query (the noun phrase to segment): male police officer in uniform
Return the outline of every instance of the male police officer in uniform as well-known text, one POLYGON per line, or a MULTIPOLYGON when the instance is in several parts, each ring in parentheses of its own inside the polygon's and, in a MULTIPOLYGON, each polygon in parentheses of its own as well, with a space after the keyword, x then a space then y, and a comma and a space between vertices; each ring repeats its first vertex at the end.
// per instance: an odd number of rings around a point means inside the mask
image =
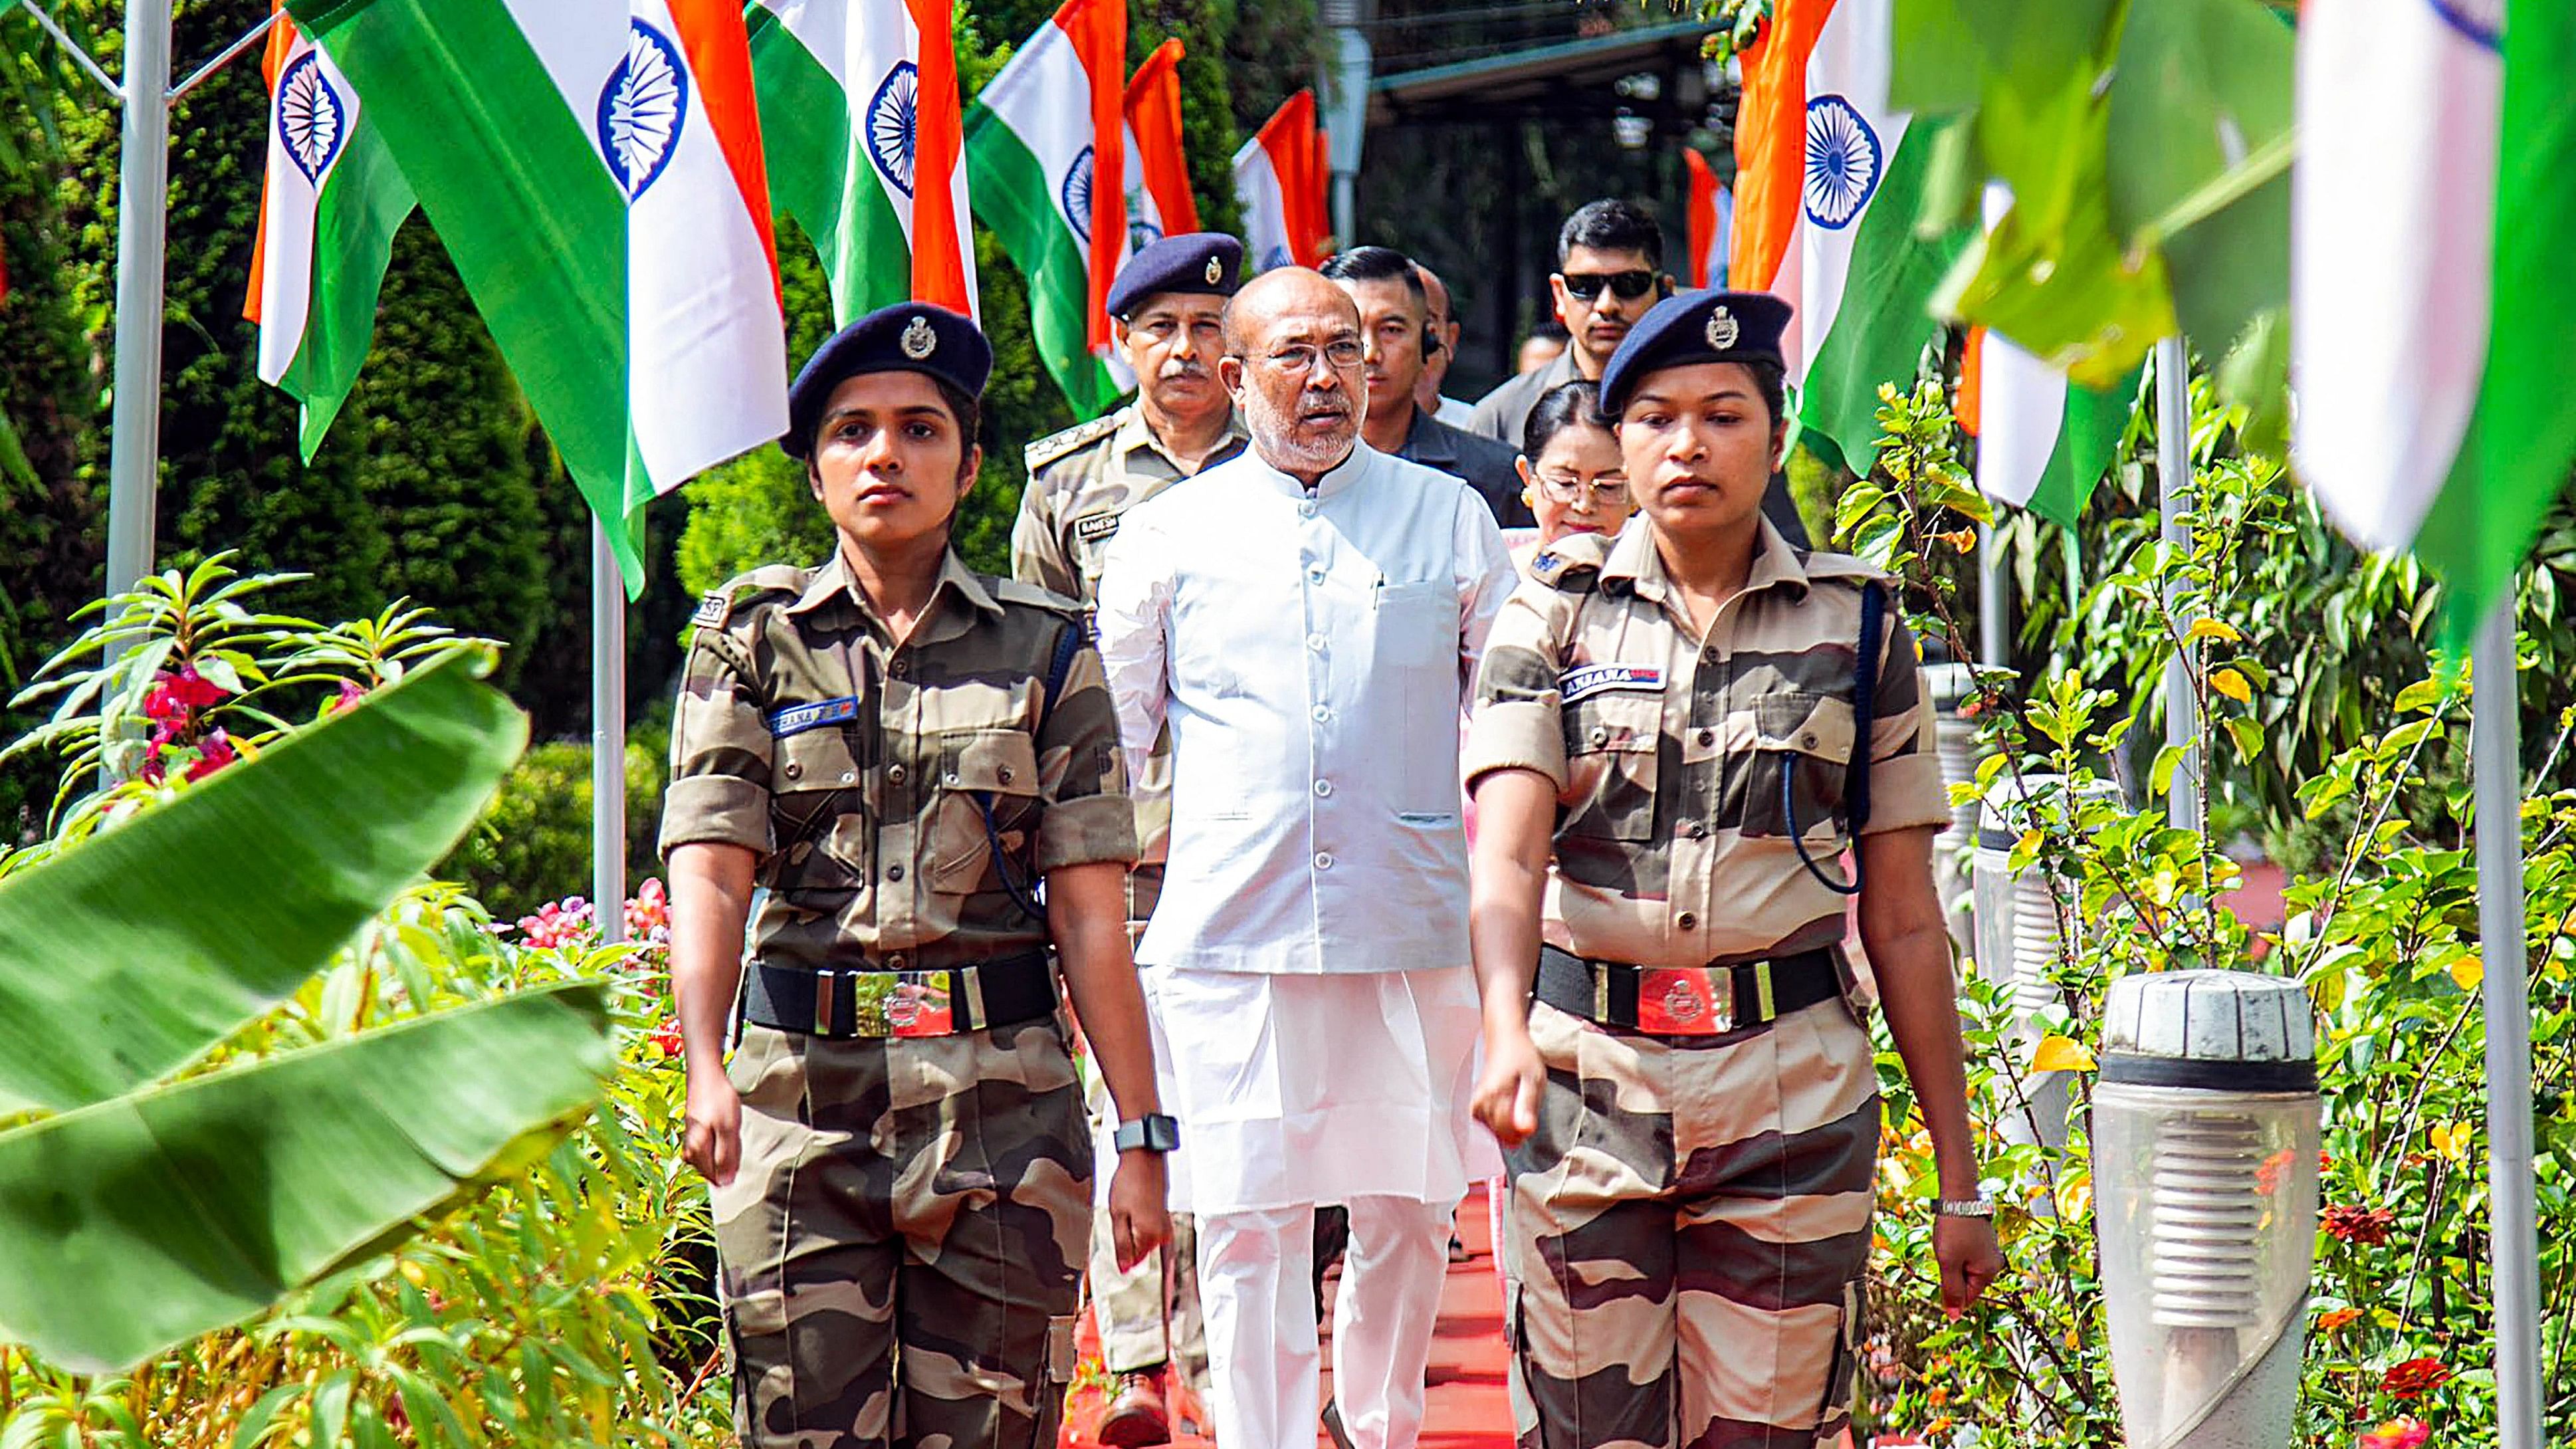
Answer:
MULTIPOLYGON (((1231 235, 1192 233, 1165 237, 1142 250, 1121 270, 1107 299, 1115 339, 1140 385, 1135 401, 1099 419, 1036 441, 1025 452, 1030 474, 1012 539, 1015 575, 1094 607, 1101 561, 1125 511, 1241 450, 1246 436, 1215 370, 1223 350, 1222 311, 1239 281, 1241 246, 1231 235)), ((1175 1353, 1195 1387, 1205 1386, 1206 1348, 1198 1308, 1191 1224, 1177 1214, 1170 1251, 1127 1272, 1118 1272, 1106 1227, 1095 1233, 1090 1272, 1105 1365, 1116 1381, 1094 1437, 1117 1449, 1169 1440, 1166 1379, 1175 1353)), ((1134 786, 1141 863, 1130 879, 1130 920, 1141 926, 1159 895, 1170 827, 1168 743, 1154 750, 1134 786)))

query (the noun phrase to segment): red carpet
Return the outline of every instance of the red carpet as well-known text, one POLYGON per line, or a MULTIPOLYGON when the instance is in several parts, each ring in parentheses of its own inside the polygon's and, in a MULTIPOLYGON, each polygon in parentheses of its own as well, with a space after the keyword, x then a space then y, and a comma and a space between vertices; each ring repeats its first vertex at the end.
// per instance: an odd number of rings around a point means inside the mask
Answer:
MULTIPOLYGON (((1469 1251, 1466 1261, 1452 1264, 1447 1275, 1429 1371, 1426 1422, 1420 1442, 1424 1449, 1506 1449, 1513 1442, 1500 1283, 1493 1262, 1489 1211, 1482 1185, 1473 1188, 1459 1212, 1459 1232, 1469 1251)), ((1063 1449, 1099 1449, 1087 1435, 1101 1408, 1095 1339, 1085 1323, 1085 1381, 1068 1400, 1063 1449)), ((1175 1441, 1181 1449, 1207 1449, 1209 1440, 1183 1437, 1175 1441)), ((1331 1440, 1318 1429, 1319 1449, 1331 1449, 1331 1440)))

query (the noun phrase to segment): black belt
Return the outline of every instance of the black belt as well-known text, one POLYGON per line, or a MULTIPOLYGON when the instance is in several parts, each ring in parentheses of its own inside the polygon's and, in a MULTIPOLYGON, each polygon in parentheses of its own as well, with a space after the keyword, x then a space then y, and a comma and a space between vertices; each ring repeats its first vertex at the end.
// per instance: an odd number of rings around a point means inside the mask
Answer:
POLYGON ((1021 1023, 1053 1014, 1058 1000, 1050 959, 1044 951, 935 970, 807 970, 752 962, 745 975, 744 1020, 760 1025, 827 1038, 874 1038, 942 1036, 1021 1023))
POLYGON ((1536 978, 1536 998, 1561 1010, 1609 1026, 1669 1035, 1711 1035, 1762 1024, 1840 995, 1842 982, 1832 951, 1821 948, 1777 958, 1698 968, 1647 968, 1618 962, 1583 959, 1551 945, 1542 945, 1536 978))

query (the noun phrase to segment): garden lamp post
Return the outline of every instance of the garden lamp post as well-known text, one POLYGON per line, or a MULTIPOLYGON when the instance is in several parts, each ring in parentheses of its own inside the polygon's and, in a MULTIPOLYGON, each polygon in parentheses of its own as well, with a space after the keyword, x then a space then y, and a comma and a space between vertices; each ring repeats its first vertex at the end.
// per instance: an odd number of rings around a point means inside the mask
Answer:
POLYGON ((2296 979, 2244 971, 2189 970, 2129 975, 2112 983, 2106 1002, 2098 1083, 2092 1097, 2096 1223, 2113 1364, 2129 1449, 2288 1449, 2292 1439, 2318 1211, 2320 1117, 2309 1003, 2296 979))

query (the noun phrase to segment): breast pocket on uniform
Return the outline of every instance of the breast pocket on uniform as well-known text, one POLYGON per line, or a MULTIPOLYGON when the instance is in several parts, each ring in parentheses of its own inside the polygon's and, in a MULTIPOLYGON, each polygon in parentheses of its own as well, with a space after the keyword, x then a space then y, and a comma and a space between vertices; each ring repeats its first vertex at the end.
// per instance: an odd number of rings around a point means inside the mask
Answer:
POLYGON ((865 820, 857 762, 842 728, 826 725, 776 737, 772 778, 773 825, 779 865, 777 885, 781 890, 853 889, 865 881, 865 820))
POLYGON ((1422 582, 1380 584, 1374 591, 1372 624, 1375 661, 1383 665, 1417 668, 1449 663, 1454 671, 1459 641, 1459 601, 1455 584, 1446 579, 1422 582))
POLYGON ((946 730, 938 739, 942 801, 931 876, 933 890, 961 895, 1002 888, 993 874, 985 808, 990 807, 991 835, 998 836, 1005 851, 1025 861, 1038 818, 1038 763, 1033 735, 1021 727, 946 730))
POLYGON ((1743 832, 1750 837, 1785 838, 1795 833, 1811 842, 1832 840, 1837 833, 1855 741, 1855 717, 1850 701, 1838 697, 1807 693, 1776 693, 1759 696, 1754 703, 1755 740, 1744 787, 1743 832))
POLYGON ((1566 835, 1643 842, 1656 840, 1656 802, 1662 734, 1660 694, 1606 689, 1561 707, 1572 806, 1562 829, 1566 835))

